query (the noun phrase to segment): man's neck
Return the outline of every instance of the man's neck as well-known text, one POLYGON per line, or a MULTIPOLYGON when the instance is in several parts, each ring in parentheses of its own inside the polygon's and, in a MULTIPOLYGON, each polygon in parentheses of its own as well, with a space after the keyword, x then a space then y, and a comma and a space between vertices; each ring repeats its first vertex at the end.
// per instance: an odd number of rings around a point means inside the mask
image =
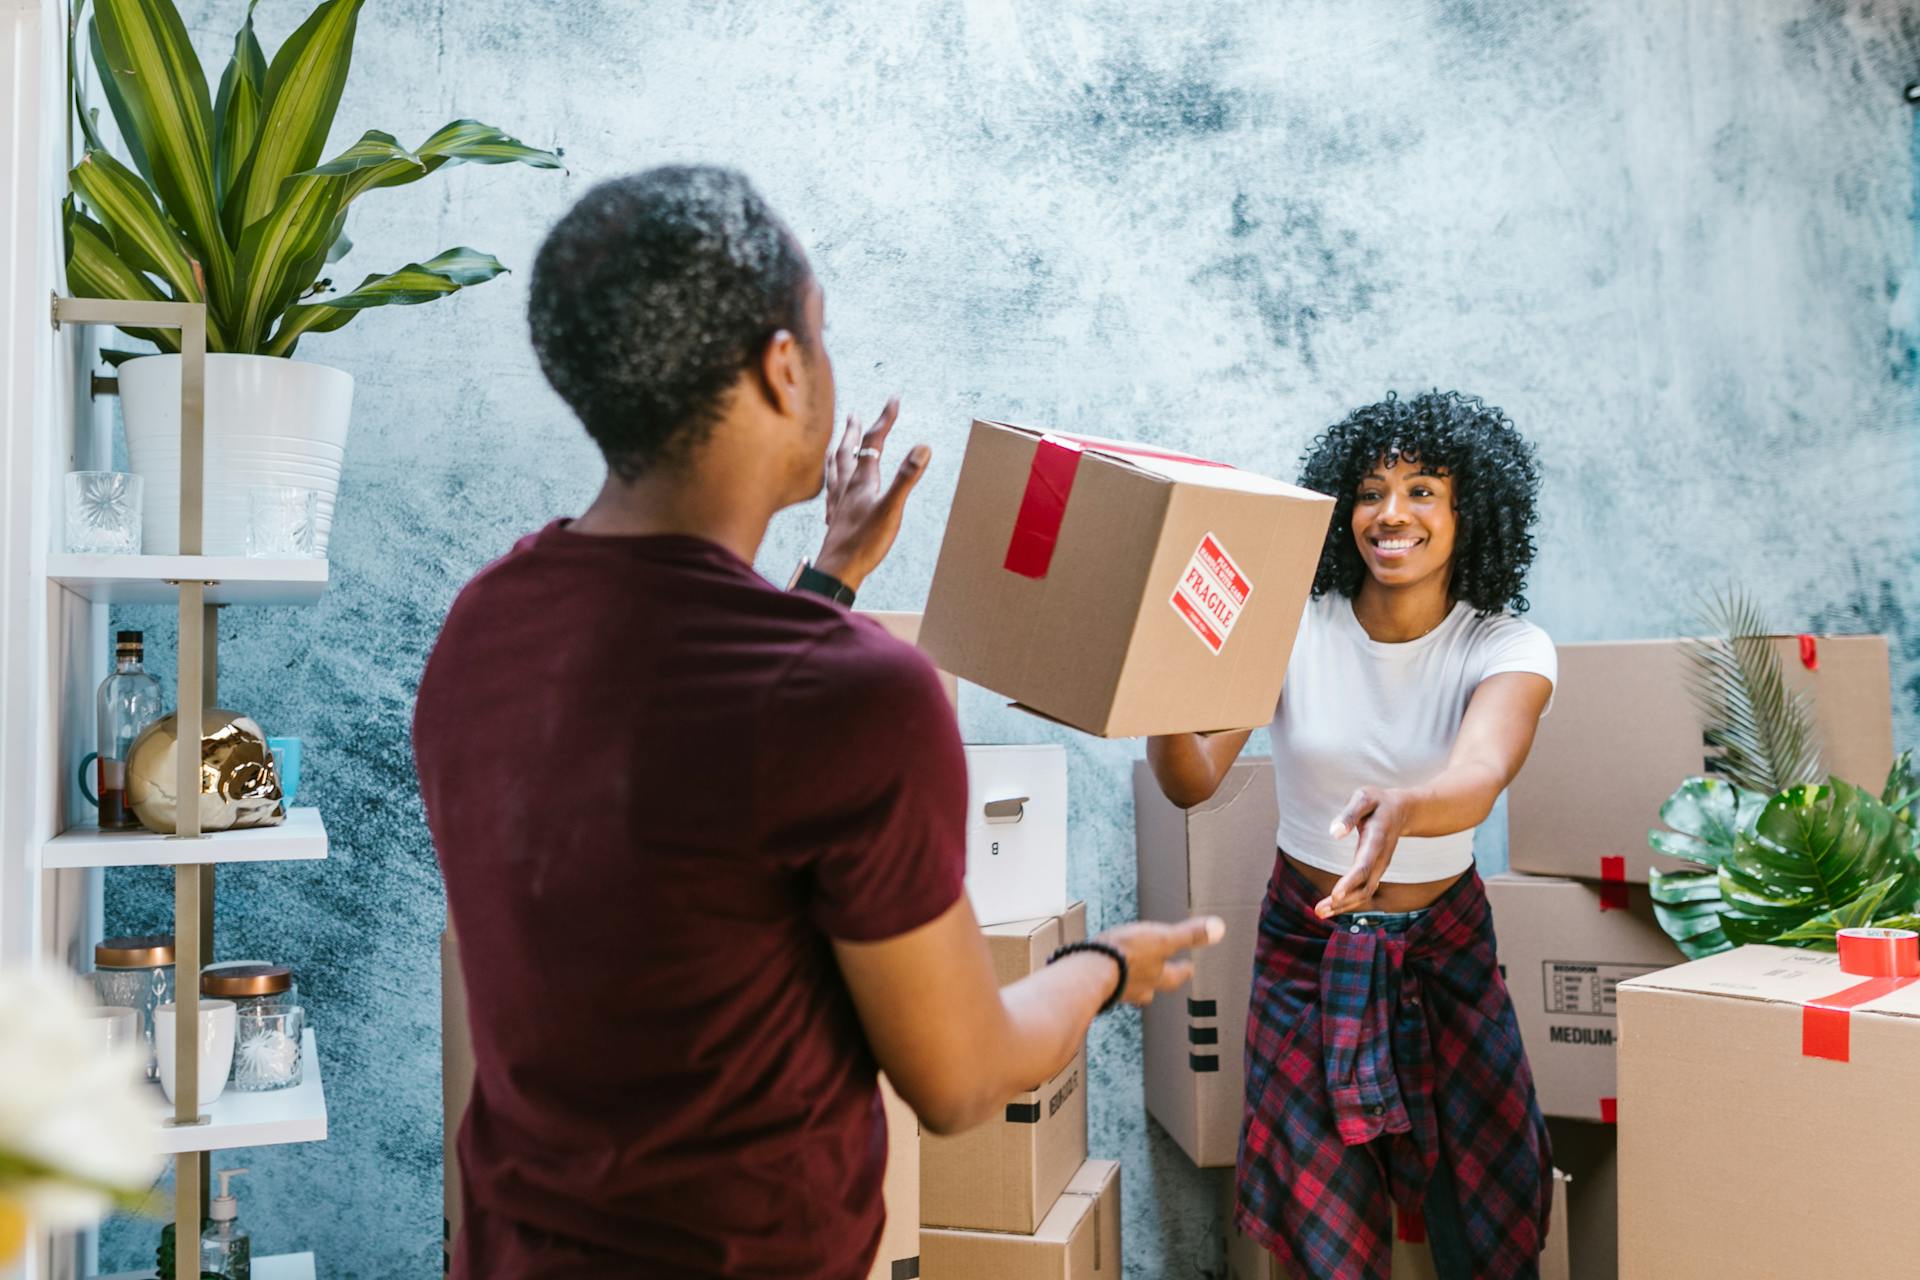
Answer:
POLYGON ((698 537, 722 546, 749 564, 753 563, 774 510, 742 499, 738 492, 728 493, 726 486, 703 484, 677 471, 625 481, 610 472, 601 490, 587 510, 569 526, 571 532, 594 536, 684 535, 698 537))

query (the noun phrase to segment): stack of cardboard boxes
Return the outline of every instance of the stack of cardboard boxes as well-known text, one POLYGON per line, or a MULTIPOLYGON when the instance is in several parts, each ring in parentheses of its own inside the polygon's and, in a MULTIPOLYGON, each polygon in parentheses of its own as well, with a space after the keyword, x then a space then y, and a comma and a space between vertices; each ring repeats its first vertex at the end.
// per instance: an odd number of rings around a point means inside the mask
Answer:
MULTIPOLYGON (((1559 645, 1559 683, 1528 762, 1508 793, 1508 874, 1489 877, 1501 966, 1513 998, 1542 1108, 1550 1120, 1557 1164, 1569 1173, 1569 1237, 1574 1280, 1604 1280, 1652 1273, 1621 1265, 1616 1125, 1632 1108, 1652 1106, 1654 1095, 1692 1099, 1703 1093, 1707 1075, 1671 1062, 1648 1075, 1625 1102, 1615 1071, 1620 1038, 1617 987, 1680 963, 1682 956, 1655 921, 1647 891, 1648 872, 1691 869, 1651 851, 1647 832, 1660 827, 1659 808, 1686 778, 1716 771, 1688 688, 1690 661, 1680 640, 1559 645)), ((1892 760, 1887 646, 1883 637, 1781 637, 1772 642, 1790 685, 1811 695, 1827 770, 1878 791, 1892 760)), ((1672 1204, 1692 1197, 1699 1183, 1674 1175, 1643 1184, 1645 1191, 1672 1204)), ((1670 1130, 1674 1152, 1694 1149, 1685 1125, 1670 1130)))
MULTIPOLYGON (((889 1198, 889 1225, 873 1275, 891 1280, 1105 1280, 1119 1275, 1121 1227, 1119 1166, 1114 1162, 1088 1159, 1086 1055, 1084 1049, 1056 1075, 1008 1102, 1001 1115, 964 1134, 943 1137, 920 1132, 909 1111, 890 1127, 890 1188, 899 1184, 903 1194, 889 1198), (892 1176, 910 1148, 916 1168, 915 1213, 906 1218, 905 1179, 892 1176)), ((1060 946, 1087 937, 1086 905, 1067 901, 1067 755, 1059 745, 968 745, 967 890, 1000 986, 1011 984, 1041 969, 1060 946)), ((920 617, 912 614, 873 615, 897 637, 917 643, 920 617)))

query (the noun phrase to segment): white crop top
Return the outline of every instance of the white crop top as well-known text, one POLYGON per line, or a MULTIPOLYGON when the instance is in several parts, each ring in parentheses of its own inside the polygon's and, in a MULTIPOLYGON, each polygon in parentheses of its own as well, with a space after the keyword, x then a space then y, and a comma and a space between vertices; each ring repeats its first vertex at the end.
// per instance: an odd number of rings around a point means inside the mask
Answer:
MULTIPOLYGON (((1348 597, 1331 592, 1309 602, 1294 646, 1271 733, 1279 813, 1278 846, 1302 863, 1338 874, 1351 869, 1358 837, 1331 838, 1329 826, 1361 786, 1397 787, 1424 784, 1444 769, 1470 698, 1482 679, 1503 672, 1529 672, 1557 682, 1557 655, 1544 630, 1505 612, 1481 618, 1462 601, 1434 631, 1406 643, 1375 642, 1358 622, 1348 597)), ((1401 838, 1383 879, 1388 882, 1426 882, 1457 875, 1473 865, 1472 829, 1445 836, 1401 838)))

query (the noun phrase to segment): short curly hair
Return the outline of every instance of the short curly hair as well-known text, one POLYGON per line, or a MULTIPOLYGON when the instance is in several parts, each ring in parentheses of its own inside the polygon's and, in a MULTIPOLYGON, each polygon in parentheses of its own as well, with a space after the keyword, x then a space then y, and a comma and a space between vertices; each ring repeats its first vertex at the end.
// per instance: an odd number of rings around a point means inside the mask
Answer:
POLYGON ((1300 486, 1335 497, 1336 505, 1312 590, 1316 598, 1334 590, 1352 599, 1369 573, 1354 540, 1350 522, 1359 484, 1377 463, 1410 460, 1446 473, 1452 480, 1457 527, 1451 588, 1454 599, 1466 601, 1483 615, 1504 611, 1520 614, 1527 610, 1526 579, 1537 549, 1530 531, 1536 522, 1540 476, 1535 450, 1503 412, 1473 396, 1435 390, 1404 401, 1392 392, 1382 401, 1357 409, 1316 437, 1302 458, 1300 486))
POLYGON ((812 271, 792 234, 743 174, 712 166, 667 166, 603 182, 585 194, 550 232, 534 262, 529 305, 531 340, 549 382, 574 410, 618 477, 630 481, 651 468, 683 461, 704 441, 721 414, 726 397, 780 329, 808 336, 805 314, 812 271))

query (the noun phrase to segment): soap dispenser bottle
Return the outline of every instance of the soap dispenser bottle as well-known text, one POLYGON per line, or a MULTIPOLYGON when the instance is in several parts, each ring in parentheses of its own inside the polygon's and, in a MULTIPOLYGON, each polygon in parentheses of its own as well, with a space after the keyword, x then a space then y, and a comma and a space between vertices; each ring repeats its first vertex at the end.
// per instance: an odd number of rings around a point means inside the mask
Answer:
POLYGON ((250 1280, 251 1236, 237 1221, 237 1200, 230 1188, 231 1177, 249 1173, 248 1168, 218 1170, 219 1194, 211 1198, 209 1205, 210 1224, 201 1237, 201 1270, 204 1275, 217 1275, 227 1280, 250 1280))

